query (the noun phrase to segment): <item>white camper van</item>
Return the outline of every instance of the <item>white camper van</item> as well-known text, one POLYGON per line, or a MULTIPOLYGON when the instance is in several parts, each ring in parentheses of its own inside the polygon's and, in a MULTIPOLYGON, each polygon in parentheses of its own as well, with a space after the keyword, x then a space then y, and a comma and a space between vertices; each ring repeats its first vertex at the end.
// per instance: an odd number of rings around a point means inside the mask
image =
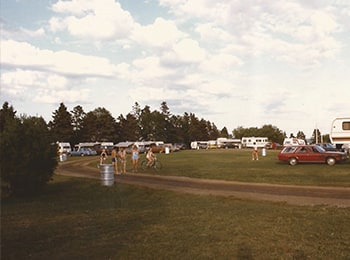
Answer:
POLYGON ((69 142, 57 142, 58 150, 59 154, 70 154, 71 152, 71 146, 69 142))
POLYGON ((337 146, 335 147, 339 149, 346 148, 344 149, 349 149, 350 143, 350 117, 345 117, 347 118, 337 118, 333 120, 332 125, 330 136, 331 142, 337 146))
POLYGON ((242 140, 242 145, 243 147, 252 148, 256 145, 258 147, 263 148, 267 146, 268 144, 268 138, 266 137, 243 137, 242 140))

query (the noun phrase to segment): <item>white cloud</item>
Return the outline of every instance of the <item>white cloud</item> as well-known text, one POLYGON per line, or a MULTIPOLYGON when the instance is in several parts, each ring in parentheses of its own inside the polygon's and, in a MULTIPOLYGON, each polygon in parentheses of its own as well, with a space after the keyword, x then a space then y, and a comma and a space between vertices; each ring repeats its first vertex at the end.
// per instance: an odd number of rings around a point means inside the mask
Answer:
POLYGON ((34 97, 33 101, 35 102, 42 103, 55 104, 59 101, 63 101, 66 103, 86 103, 90 101, 90 91, 89 89, 69 90, 53 90, 43 89, 39 91, 38 91, 37 95, 34 97))
POLYGON ((316 117, 332 117, 344 110, 349 101, 349 23, 350 6, 345 1, 287 0, 282 2, 254 0, 245 1, 175 0, 161 0, 150 3, 131 1, 124 5, 114 0, 59 0, 52 3, 51 10, 54 15, 45 22, 32 16, 26 18, 30 25, 20 24, 21 19, 8 18, 9 26, 2 24, 1 47, 1 91, 4 98, 30 100, 40 103, 57 103, 62 100, 71 103, 82 103, 97 107, 107 104, 119 114, 121 109, 129 111, 131 104, 127 104, 129 99, 158 108, 161 101, 167 101, 173 111, 187 111, 231 127, 240 125, 253 126, 269 122, 294 128, 296 118, 299 125, 307 125, 316 117), (315 91, 325 94, 315 101, 311 98, 315 91), (149 7, 153 8, 160 4, 160 9, 145 10, 149 7), (319 112, 314 116, 315 105, 319 112))
POLYGON ((165 63, 175 64, 198 63, 202 61, 206 58, 206 50, 201 47, 200 46, 198 42, 198 41, 191 39, 184 39, 174 44, 171 49, 168 50, 165 54, 163 58, 165 63))
POLYGON ((130 74, 131 78, 130 79, 138 84, 142 84, 147 86, 151 86, 154 82, 159 80, 160 79, 166 79, 166 77, 171 75, 174 73, 172 69, 162 66, 162 65, 159 58, 154 56, 152 57, 147 57, 143 59, 138 59, 133 61, 133 69, 132 74, 130 74))
POLYGON ((7 72, 3 72, 1 77, 2 95, 3 95, 12 100, 21 99, 24 97, 31 99, 36 102, 51 103, 57 103, 57 100, 65 100, 65 102, 75 102, 80 101, 82 102, 87 101, 89 91, 85 89, 80 89, 80 88, 73 90, 71 86, 79 87, 79 86, 87 83, 87 81, 74 79, 69 79, 60 75, 42 71, 17 69, 17 70, 7 72))
POLYGON ((92 0, 88 1, 80 0, 73 0, 69 1, 59 1, 51 7, 52 9, 64 17, 52 17, 49 23, 52 31, 67 29, 72 36, 97 40, 115 40, 127 36, 133 27, 134 26, 134 22, 129 12, 122 9, 119 3, 112 0, 92 0))
POLYGON ((117 72, 117 67, 109 62, 106 58, 103 58, 94 56, 84 55, 77 53, 66 51, 59 51, 55 52, 50 50, 40 49, 25 42, 20 42, 10 40, 1 42, 1 49, 7 50, 2 53, 1 60, 7 67, 24 68, 35 68, 39 70, 48 71, 65 75, 95 77, 95 76, 104 77, 115 77, 117 72))
POLYGON ((179 30, 174 22, 159 17, 155 20, 153 24, 144 26, 139 25, 135 26, 131 37, 138 43, 144 45, 156 47, 166 48, 170 46, 175 42, 187 35, 179 30))

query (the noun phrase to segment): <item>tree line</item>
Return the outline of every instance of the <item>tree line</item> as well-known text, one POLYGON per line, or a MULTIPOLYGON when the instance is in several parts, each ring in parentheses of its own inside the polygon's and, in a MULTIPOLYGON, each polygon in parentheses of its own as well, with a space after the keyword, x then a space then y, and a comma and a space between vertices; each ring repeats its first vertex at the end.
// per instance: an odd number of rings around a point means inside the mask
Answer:
POLYGON ((115 119, 107 109, 100 107, 86 113, 80 105, 74 107, 70 113, 64 103, 60 104, 57 110, 54 111, 52 119, 48 124, 49 129, 55 141, 68 141, 72 144, 83 142, 110 141, 116 143, 123 141, 140 141, 145 140, 149 141, 156 140, 163 141, 167 143, 182 143, 188 146, 192 141, 201 140, 215 140, 220 137, 224 137, 228 138, 233 137, 241 139, 244 136, 262 136, 267 137, 272 141, 281 143, 286 134, 275 126, 269 125, 265 125, 261 128, 247 128, 239 127, 230 134, 225 126, 220 131, 214 123, 202 118, 198 118, 195 114, 186 112, 182 115, 175 115, 171 113, 167 104, 164 100, 160 105, 159 110, 152 110, 147 104, 143 109, 136 101, 131 111, 126 115, 121 114, 115 119))
MULTIPOLYGON (((115 119, 107 109, 100 107, 86 113, 80 105, 75 107, 69 112, 64 103, 60 103, 58 109, 53 112, 52 120, 47 123, 43 118, 23 115, 18 116, 14 108, 5 102, 0 111, 0 158, 1 190, 8 189, 10 193, 23 194, 34 193, 40 191, 50 179, 57 164, 57 148, 55 144, 58 141, 67 141, 74 145, 80 142, 110 141, 116 143, 123 141, 138 141, 145 140, 150 141, 154 140, 170 143, 182 143, 188 146, 193 141, 215 140, 219 137, 234 138, 241 139, 242 137, 257 136, 266 137, 273 142, 282 143, 287 134, 275 126, 271 125, 265 125, 260 128, 256 127, 247 128, 239 127, 229 133, 226 127, 219 131, 214 123, 204 119, 200 119, 193 113, 185 113, 181 115, 172 115, 166 102, 162 102, 159 110, 152 110, 147 105, 143 108, 136 102, 129 113, 125 116, 121 114, 115 119)), ((303 132, 299 131, 296 137, 305 139, 303 132)), ((319 131, 315 128, 314 135, 321 136, 319 131)))

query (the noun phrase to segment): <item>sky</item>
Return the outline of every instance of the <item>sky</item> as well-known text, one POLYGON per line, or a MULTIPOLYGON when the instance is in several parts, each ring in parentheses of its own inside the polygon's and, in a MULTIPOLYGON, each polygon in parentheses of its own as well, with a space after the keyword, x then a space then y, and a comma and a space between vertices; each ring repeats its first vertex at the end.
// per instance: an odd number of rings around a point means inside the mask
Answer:
POLYGON ((160 110, 161 102, 166 101, 171 114, 182 115, 187 112, 214 123, 220 130, 225 126, 229 132, 238 127, 261 127, 265 124, 272 124, 288 134, 303 131, 307 137, 311 137, 313 129, 318 128, 322 134, 329 134, 333 118, 350 116, 350 0, 286 0, 282 1, 248 0, 57 0, 1 0, 0 10, 1 42, 1 82, 0 103, 9 102, 15 109, 18 115, 41 116, 48 122, 62 101, 70 112, 76 105, 81 105, 86 113, 102 106, 110 111, 113 117, 129 114, 136 101, 142 108, 148 105, 153 110, 160 110))

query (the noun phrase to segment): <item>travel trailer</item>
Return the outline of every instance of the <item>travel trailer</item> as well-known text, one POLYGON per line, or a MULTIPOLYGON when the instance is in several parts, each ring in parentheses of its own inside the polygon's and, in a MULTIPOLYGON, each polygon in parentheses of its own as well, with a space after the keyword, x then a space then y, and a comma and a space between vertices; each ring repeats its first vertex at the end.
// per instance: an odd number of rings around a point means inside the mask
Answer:
POLYGON ((253 148, 255 144, 258 147, 263 148, 265 147, 269 144, 268 139, 267 137, 243 137, 242 140, 242 147, 253 148))
POLYGON ((218 148, 241 148, 241 139, 222 138, 217 138, 217 144, 218 148))
POLYGON ((61 154, 70 154, 71 152, 71 146, 69 142, 57 142, 58 149, 58 153, 61 154))
POLYGON ((350 143, 350 117, 345 117, 347 118, 337 118, 333 120, 330 135, 331 142, 336 145, 336 148, 341 149, 349 149, 350 143))
POLYGON ((196 150, 203 149, 207 149, 208 147, 208 141, 192 141, 190 147, 191 145, 191 149, 198 149, 196 150))

